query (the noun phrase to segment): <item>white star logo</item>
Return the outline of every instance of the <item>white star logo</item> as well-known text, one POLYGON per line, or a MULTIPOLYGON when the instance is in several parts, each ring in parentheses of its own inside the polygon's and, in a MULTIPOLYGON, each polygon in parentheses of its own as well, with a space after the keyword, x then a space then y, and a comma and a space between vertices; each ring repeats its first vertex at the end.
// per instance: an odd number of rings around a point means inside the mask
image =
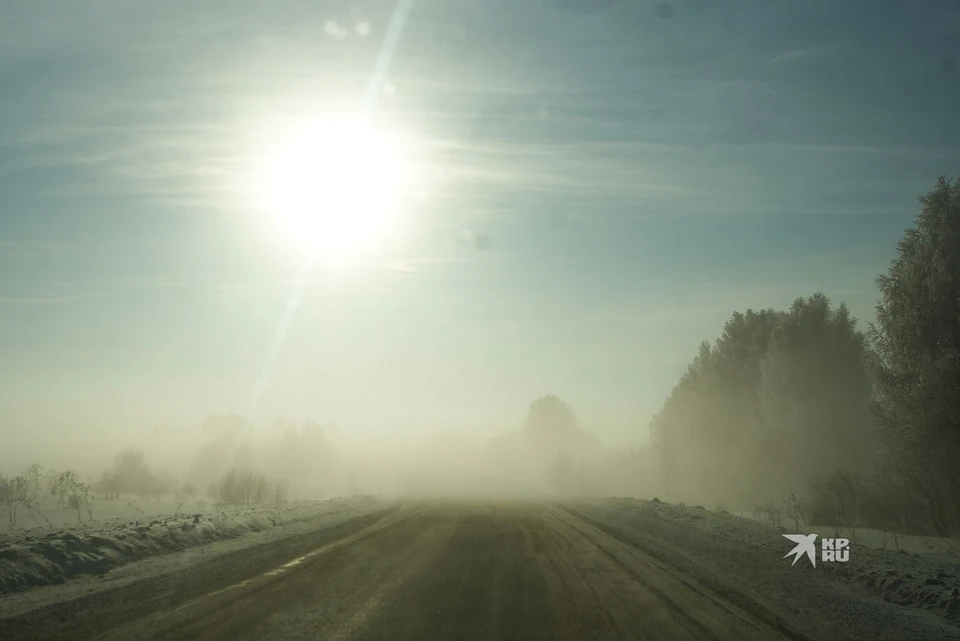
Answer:
POLYGON ((802 555, 806 554, 813 566, 816 567, 816 553, 815 540, 818 535, 814 533, 808 535, 800 534, 783 534, 783 536, 797 545, 783 557, 784 559, 794 554, 794 559, 790 566, 794 566, 802 555))

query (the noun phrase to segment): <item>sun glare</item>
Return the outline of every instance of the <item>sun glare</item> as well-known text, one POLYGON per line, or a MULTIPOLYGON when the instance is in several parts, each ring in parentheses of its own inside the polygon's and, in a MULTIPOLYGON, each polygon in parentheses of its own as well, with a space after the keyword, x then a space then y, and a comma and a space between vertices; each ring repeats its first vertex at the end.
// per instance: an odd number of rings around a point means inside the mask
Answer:
POLYGON ((297 129, 269 155, 263 172, 262 205, 275 218, 282 233, 305 250, 340 257, 375 245, 388 231, 401 205, 410 172, 408 161, 396 138, 360 122, 339 121, 309 124, 297 129))

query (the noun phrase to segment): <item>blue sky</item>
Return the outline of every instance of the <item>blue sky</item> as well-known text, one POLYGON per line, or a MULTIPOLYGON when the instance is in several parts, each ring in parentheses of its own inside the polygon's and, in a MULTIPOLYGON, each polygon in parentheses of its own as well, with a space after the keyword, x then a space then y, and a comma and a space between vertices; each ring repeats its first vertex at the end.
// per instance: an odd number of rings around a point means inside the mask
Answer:
POLYGON ((415 2, 383 81, 396 90, 380 99, 374 120, 412 140, 429 187, 379 253, 336 270, 320 266, 299 289, 303 260, 264 231, 269 225, 250 188, 277 125, 331 108, 359 110, 394 9, 394 2, 184 2, 14 0, 0 5, 0 412, 5 429, 195 423, 209 413, 236 411, 267 421, 279 416, 335 421, 345 429, 376 435, 415 429, 497 430, 519 423, 528 402, 550 391, 568 400, 586 424, 613 439, 638 439, 703 338, 714 339, 733 310, 788 306, 794 298, 821 290, 868 321, 877 295, 872 281, 892 259, 895 243, 917 212, 916 198, 959 168, 960 4, 944 1, 677 0, 666 9, 653 2, 569 0, 423 0, 415 2), (252 396, 278 323, 293 292, 303 295, 258 402, 252 396))

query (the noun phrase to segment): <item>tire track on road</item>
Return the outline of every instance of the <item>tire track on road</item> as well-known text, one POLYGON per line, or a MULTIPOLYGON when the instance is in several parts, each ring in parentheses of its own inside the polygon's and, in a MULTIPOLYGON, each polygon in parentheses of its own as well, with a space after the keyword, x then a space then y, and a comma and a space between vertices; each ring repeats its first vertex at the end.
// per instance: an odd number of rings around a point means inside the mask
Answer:
POLYGON ((142 639, 237 639, 270 618, 274 612, 288 609, 299 600, 312 593, 315 575, 323 576, 325 569, 332 565, 342 567, 350 563, 343 560, 358 546, 372 546, 379 540, 394 538, 399 542, 409 541, 418 531, 409 524, 423 516, 423 508, 415 510, 402 509, 361 530, 331 542, 256 576, 200 596, 190 601, 113 630, 96 638, 106 641, 142 639))
MULTIPOLYGON (((756 630, 761 631, 765 630, 764 634, 774 634, 792 641, 808 641, 807 637, 790 628, 781 618, 753 599, 705 571, 693 577, 675 566, 669 556, 628 536, 614 527, 596 520, 569 506, 563 505, 558 510, 593 530, 599 535, 617 542, 620 548, 640 564, 648 569, 650 574, 669 577, 671 581, 683 584, 691 592, 697 594, 756 630)), ((662 593, 663 602, 683 616, 688 616, 688 610, 675 602, 670 596, 652 583, 645 572, 636 570, 631 563, 625 563, 623 558, 611 552, 609 548, 599 545, 600 549, 639 581, 646 583, 650 589, 662 593)))

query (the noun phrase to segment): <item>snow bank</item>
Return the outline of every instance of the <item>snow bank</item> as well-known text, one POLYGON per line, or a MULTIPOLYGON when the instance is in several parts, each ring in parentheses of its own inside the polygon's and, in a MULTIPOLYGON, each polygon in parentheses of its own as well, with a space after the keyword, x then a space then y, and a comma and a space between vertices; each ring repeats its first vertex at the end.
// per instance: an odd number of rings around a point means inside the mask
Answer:
POLYGON ((919 548, 901 537, 901 551, 873 549, 864 545, 852 544, 848 563, 818 563, 814 569, 804 556, 793 566, 784 556, 794 545, 780 534, 793 530, 706 509, 633 499, 610 499, 576 506, 582 514, 595 520, 595 526, 612 528, 611 532, 627 536, 640 548, 691 574, 746 595, 785 618, 794 629, 803 629, 816 638, 831 638, 839 627, 849 633, 845 638, 861 638, 854 630, 864 630, 863 638, 918 638, 960 638, 960 554, 938 551, 921 554, 906 550, 919 548))
POLYGON ((116 568, 144 558, 192 548, 214 542, 290 525, 357 509, 376 500, 371 497, 355 497, 351 499, 286 503, 279 506, 235 507, 216 508, 206 513, 160 516, 130 520, 97 521, 65 527, 37 527, 26 530, 10 531, 0 536, 0 594, 8 594, 39 586, 65 583, 68 578, 85 575, 102 575, 116 568))
POLYGON ((855 554, 859 557, 857 563, 823 565, 824 570, 842 579, 862 585, 890 603, 926 610, 942 616, 960 628, 960 564, 955 557, 950 559, 945 558, 939 559, 911 554, 905 551, 895 552, 883 552, 857 546, 855 554))

